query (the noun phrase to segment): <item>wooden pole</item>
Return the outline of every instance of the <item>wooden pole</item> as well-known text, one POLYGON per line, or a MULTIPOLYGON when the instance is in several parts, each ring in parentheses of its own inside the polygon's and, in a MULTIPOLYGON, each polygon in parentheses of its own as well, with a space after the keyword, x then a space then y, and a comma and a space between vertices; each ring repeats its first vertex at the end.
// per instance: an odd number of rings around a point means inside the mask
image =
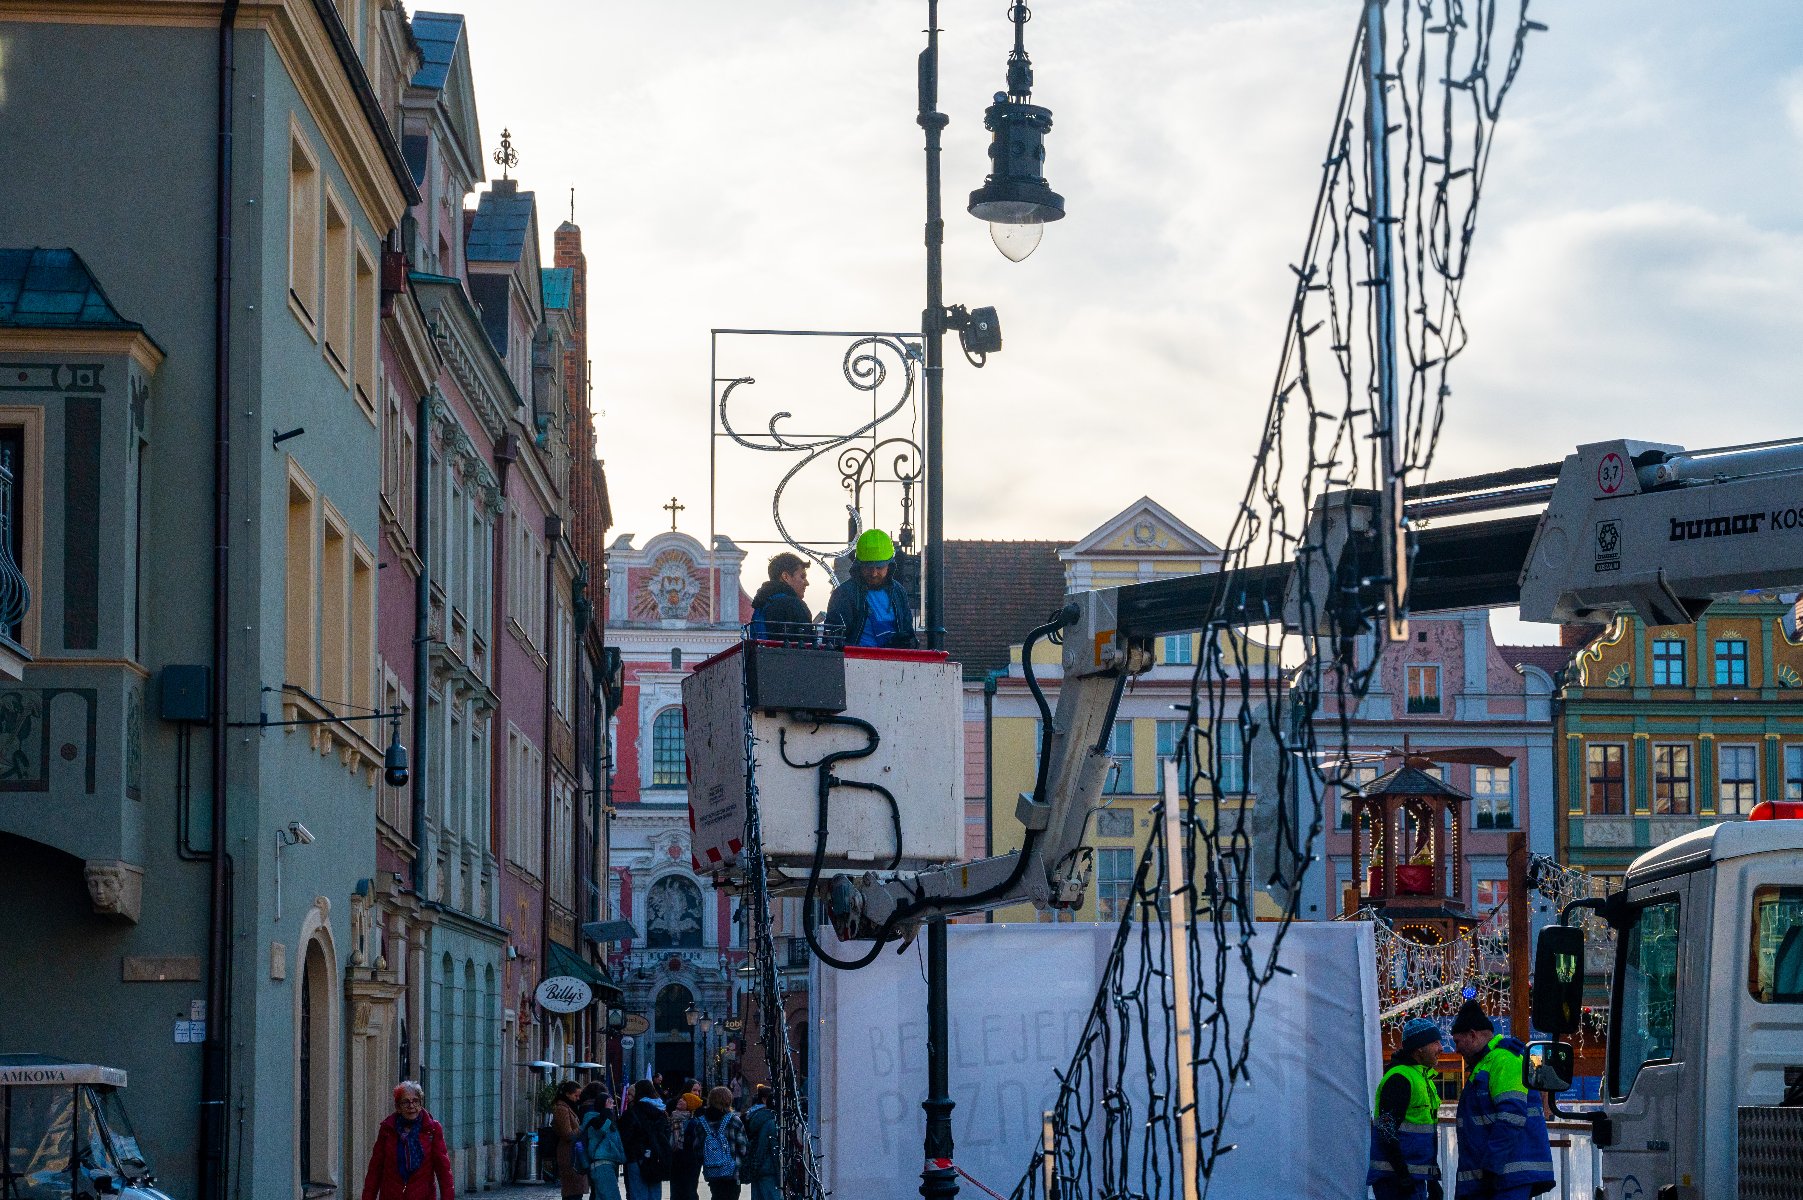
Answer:
POLYGON ((1518 831, 1509 835, 1507 860, 1508 870, 1508 920, 1511 1035, 1525 1042, 1530 1038, 1529 981, 1533 956, 1530 941, 1527 875, 1529 859, 1526 833, 1518 831))

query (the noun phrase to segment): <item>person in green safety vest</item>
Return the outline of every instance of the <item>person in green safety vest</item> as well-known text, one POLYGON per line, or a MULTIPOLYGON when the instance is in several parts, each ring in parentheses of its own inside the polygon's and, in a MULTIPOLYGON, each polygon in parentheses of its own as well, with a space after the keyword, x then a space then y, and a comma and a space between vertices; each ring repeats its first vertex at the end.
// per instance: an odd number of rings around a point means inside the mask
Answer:
POLYGON ((1468 1078, 1460 1096, 1457 1119, 1458 1153, 1455 1193, 1459 1200, 1527 1200, 1557 1187, 1541 1099, 1524 1085, 1525 1046, 1517 1038, 1499 1035, 1475 999, 1467 999, 1451 1025, 1454 1044, 1469 1066, 1468 1078))
POLYGON ((1437 1151, 1436 1121, 1439 1104, 1436 1064, 1442 1045, 1441 1029, 1434 1021, 1414 1017, 1404 1025, 1402 1041, 1379 1084, 1373 1108, 1367 1182, 1377 1200, 1444 1200, 1437 1151))

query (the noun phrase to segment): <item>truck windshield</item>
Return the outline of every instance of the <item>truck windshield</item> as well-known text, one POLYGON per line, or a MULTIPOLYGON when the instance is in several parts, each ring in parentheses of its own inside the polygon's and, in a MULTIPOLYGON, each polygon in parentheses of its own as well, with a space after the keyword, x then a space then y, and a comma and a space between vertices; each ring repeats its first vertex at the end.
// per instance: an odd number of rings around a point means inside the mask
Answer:
POLYGON ((1626 1097, 1644 1064, 1670 1059, 1673 1054, 1678 965, 1678 901, 1674 898, 1644 904, 1634 916, 1632 925, 1622 937, 1611 1023, 1612 1096, 1626 1097))
POLYGON ((1756 888, 1753 899, 1753 931, 1749 969, 1749 989, 1755 1000, 1764 1003, 1803 1003, 1803 886, 1767 886, 1756 888))

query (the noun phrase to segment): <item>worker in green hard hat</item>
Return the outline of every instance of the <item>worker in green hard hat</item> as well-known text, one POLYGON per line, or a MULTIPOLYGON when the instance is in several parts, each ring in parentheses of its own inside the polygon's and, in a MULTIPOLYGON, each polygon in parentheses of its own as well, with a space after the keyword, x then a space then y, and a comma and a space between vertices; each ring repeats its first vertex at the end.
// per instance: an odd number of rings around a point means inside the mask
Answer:
POLYGON ((892 573, 895 546, 887 533, 878 529, 864 530, 855 543, 853 568, 849 578, 834 589, 826 612, 826 628, 842 634, 846 646, 914 648, 918 645, 910 602, 906 591, 892 573))

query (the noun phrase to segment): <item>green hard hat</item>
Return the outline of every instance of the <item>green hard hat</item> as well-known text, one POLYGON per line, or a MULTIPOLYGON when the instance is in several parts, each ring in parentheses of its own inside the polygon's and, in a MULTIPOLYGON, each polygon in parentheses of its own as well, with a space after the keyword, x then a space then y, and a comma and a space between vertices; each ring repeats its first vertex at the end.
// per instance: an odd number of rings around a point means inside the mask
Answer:
POLYGON ((873 528, 865 531, 859 536, 855 545, 855 559, 861 563, 887 563, 894 559, 894 547, 890 536, 882 530, 873 528))

